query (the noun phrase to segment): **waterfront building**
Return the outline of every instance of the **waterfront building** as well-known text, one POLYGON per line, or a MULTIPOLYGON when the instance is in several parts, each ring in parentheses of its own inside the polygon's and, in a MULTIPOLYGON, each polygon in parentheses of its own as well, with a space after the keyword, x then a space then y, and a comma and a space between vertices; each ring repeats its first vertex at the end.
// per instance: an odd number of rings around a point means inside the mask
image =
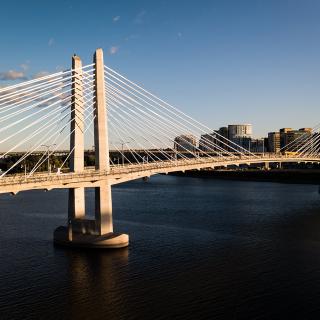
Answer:
POLYGON ((262 138, 260 139, 251 139, 250 150, 250 152, 257 153, 264 153, 266 151, 265 140, 266 139, 262 138))
POLYGON ((267 137, 262 138, 264 139, 264 149, 267 153, 269 151, 268 142, 268 137, 267 137))
POLYGON ((250 124, 231 124, 233 125, 228 125, 228 136, 229 140, 230 140, 236 144, 248 150, 250 150, 252 137, 252 125, 250 124))
MULTIPOLYGON (((298 130, 294 130, 287 132, 286 136, 287 144, 292 144, 296 139, 300 139, 299 142, 301 139, 301 142, 306 139, 308 139, 311 135, 312 128, 302 128, 298 130)), ((290 145, 288 146, 288 150, 290 150, 290 145)))
POLYGON ((212 151, 216 148, 213 147, 216 140, 215 135, 216 135, 214 131, 213 133, 207 134, 205 134, 201 135, 199 142, 199 148, 201 151, 208 152, 212 151))
POLYGON ((268 135, 268 152, 276 153, 280 152, 280 132, 269 132, 268 135))
POLYGON ((196 152, 197 140, 195 136, 190 134, 191 135, 183 135, 177 136, 174 140, 174 149, 177 151, 181 152, 186 152, 190 151, 191 152, 196 152))
POLYGON ((287 133, 293 130, 292 128, 283 128, 279 130, 280 136, 280 149, 284 149, 284 147, 288 144, 287 137, 287 133))
POLYGON ((233 125, 228 125, 228 133, 229 139, 233 139, 239 137, 243 137, 252 138, 252 125, 250 124, 231 124, 233 125))
POLYGON ((217 130, 216 129, 213 133, 201 135, 199 142, 199 149, 206 152, 215 151, 220 151, 228 150, 228 128, 226 127, 222 127, 217 130))
POLYGON ((228 127, 220 127, 219 130, 216 131, 218 135, 217 136, 218 140, 217 143, 220 149, 220 151, 224 151, 222 150, 228 151, 229 149, 229 143, 230 145, 228 138, 228 127))
POLYGON ((301 128, 298 130, 294 130, 291 128, 282 128, 284 129, 280 129, 280 145, 282 150, 283 148, 283 151, 294 151, 296 144, 292 143, 297 139, 305 139, 309 138, 312 133, 312 129, 310 128, 301 128), (292 147, 289 147, 291 143, 292 147))
POLYGON ((226 138, 224 139, 228 139, 228 127, 220 127, 218 131, 217 129, 217 132, 220 136, 226 138))

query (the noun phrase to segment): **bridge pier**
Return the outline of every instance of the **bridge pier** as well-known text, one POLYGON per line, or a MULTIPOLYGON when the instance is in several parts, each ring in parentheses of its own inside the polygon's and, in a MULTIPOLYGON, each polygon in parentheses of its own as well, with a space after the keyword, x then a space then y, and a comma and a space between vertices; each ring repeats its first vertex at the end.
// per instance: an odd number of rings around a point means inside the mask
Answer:
POLYGON ((81 188, 70 188, 69 190, 68 205, 68 216, 69 220, 78 219, 84 219, 85 217, 85 197, 84 188, 80 187, 81 188))
MULTIPOLYGON (((113 234, 112 206, 112 200, 111 185, 108 180, 100 180, 98 187, 95 187, 95 219, 90 219, 86 218, 85 204, 85 191, 83 187, 69 189, 68 208, 68 225, 59 227, 54 231, 54 241, 56 244, 79 247, 96 248, 118 248, 128 246, 129 238, 127 234, 113 234)), ((103 53, 101 49, 97 49, 94 56, 95 72, 94 140, 95 150, 95 170, 110 173, 108 136, 107 117, 107 110, 105 94, 104 71, 103 53)), ((73 91, 71 107, 72 114, 70 144, 71 157, 70 162, 70 171, 77 173, 84 171, 84 111, 82 81, 82 64, 79 57, 74 56, 72 59, 72 67, 74 71, 74 79, 72 87, 73 91)))
POLYGON ((96 226, 99 234, 103 234, 112 233, 113 231, 112 208, 112 202, 111 185, 107 182, 102 182, 100 186, 95 188, 95 214, 96 226))

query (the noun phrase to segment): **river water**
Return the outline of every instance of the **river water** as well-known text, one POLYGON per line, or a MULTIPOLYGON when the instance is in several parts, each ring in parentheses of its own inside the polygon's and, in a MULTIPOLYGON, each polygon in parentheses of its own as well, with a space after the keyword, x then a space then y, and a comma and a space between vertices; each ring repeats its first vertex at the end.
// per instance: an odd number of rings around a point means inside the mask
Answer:
MULTIPOLYGON (((113 198, 115 230, 130 234, 130 248, 111 251, 95 251, 67 250, 52 246, 52 236, 54 228, 65 223, 67 214, 67 190, 24 192, 16 196, 0 195, 0 319, 240 319, 320 319, 320 197, 317 186, 255 182, 228 181, 168 176, 152 177, 148 182, 136 181, 113 187, 113 198)), ((94 190, 89 189, 86 194, 89 213, 93 211, 94 190)))

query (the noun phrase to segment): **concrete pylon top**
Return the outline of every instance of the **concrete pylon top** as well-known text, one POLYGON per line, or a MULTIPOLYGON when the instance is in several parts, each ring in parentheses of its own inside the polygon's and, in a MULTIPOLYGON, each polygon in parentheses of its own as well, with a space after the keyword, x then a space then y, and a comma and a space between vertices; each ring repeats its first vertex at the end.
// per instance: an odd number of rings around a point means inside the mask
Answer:
POLYGON ((98 50, 97 48, 94 54, 94 62, 97 64, 101 64, 99 65, 104 66, 104 57, 103 50, 102 48, 98 48, 98 50))
POLYGON ((80 61, 81 61, 81 58, 75 54, 74 54, 72 58, 75 60, 80 61))

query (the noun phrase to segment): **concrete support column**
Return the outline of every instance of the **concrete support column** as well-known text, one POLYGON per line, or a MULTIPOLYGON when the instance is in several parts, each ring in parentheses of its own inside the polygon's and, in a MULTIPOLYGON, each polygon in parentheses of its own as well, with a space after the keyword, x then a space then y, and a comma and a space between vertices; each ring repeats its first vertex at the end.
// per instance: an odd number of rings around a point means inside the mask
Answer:
MULTIPOLYGON (((103 53, 102 49, 97 49, 94 56, 95 70, 95 91, 96 97, 94 114, 95 118, 94 123, 95 160, 95 166, 96 170, 105 171, 109 172, 110 169, 109 160, 108 127, 107 126, 107 113, 104 76, 104 66, 103 53)), ((100 235, 113 232, 112 213, 112 203, 111 186, 107 180, 101 181, 100 186, 95 188, 95 215, 97 231, 100 235)))
POLYGON ((68 216, 69 220, 78 219, 84 219, 85 217, 85 194, 83 186, 78 188, 71 188, 69 189, 68 208, 68 216))
MULTIPOLYGON (((82 172, 84 169, 84 114, 83 91, 83 83, 82 64, 81 59, 77 56, 72 56, 72 62, 73 76, 71 106, 71 116, 72 120, 71 122, 70 149, 71 153, 70 160, 70 172, 82 172)), ((85 199, 84 188, 79 188, 69 189, 69 194, 68 211, 69 221, 73 219, 81 219, 85 217, 85 199)))
POLYGON ((102 181, 99 187, 95 188, 95 214, 96 224, 97 230, 100 235, 108 233, 113 232, 112 209, 112 202, 111 185, 106 181, 102 181))
POLYGON ((94 121, 94 132, 95 154, 95 164, 96 170, 106 170, 108 173, 110 169, 109 162, 109 151, 108 136, 107 119, 106 96, 105 92, 104 69, 104 64, 103 53, 102 49, 97 49, 94 56, 95 70, 95 93, 96 97, 94 113, 95 118, 94 121))
POLYGON ((265 162, 264 164, 264 168, 265 170, 269 170, 270 168, 269 162, 265 162))

